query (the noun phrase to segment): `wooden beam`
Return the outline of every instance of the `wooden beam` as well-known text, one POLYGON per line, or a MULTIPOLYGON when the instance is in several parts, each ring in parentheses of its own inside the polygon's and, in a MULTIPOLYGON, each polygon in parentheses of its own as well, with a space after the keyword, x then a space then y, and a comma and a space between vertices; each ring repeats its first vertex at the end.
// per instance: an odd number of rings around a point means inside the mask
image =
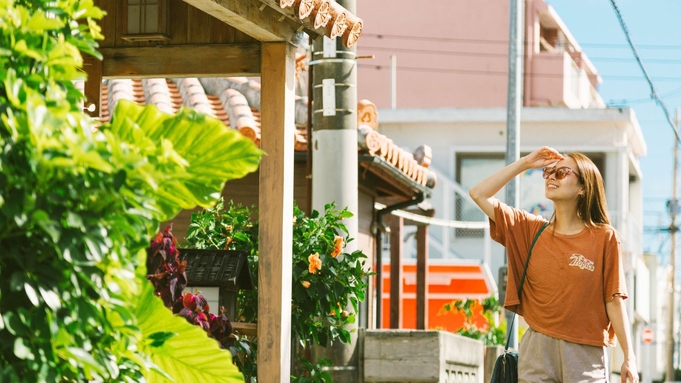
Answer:
POLYGON ((101 117, 102 74, 102 61, 92 56, 84 55, 83 60, 83 70, 87 73, 88 77, 84 85, 84 94, 86 99, 84 105, 84 110, 90 117, 101 117))
POLYGON ((424 330, 428 329, 428 248, 428 230, 429 226, 418 226, 416 236, 417 247, 416 294, 416 330, 424 330))
POLYGON ((258 336, 258 380, 264 382, 290 382, 292 258, 292 230, 295 126, 294 113, 295 52, 293 46, 287 43, 263 43, 262 48, 262 78, 261 105, 267 105, 261 113, 261 128, 262 132, 261 147, 267 154, 261 162, 259 180, 259 284, 258 305, 259 309, 258 336))
POLYGON ((227 24, 263 42, 292 42, 296 43, 302 39, 302 33, 285 21, 281 14, 259 2, 254 0, 183 0, 187 3, 222 21, 227 24))
POLYGON ((403 217, 389 215, 390 223, 390 271, 390 329, 401 329, 403 326, 402 304, 403 290, 402 256, 403 242, 403 217))
POLYGON ((261 67, 261 44, 257 43, 247 44, 192 45, 174 46, 102 48, 101 52, 104 57, 102 65, 102 74, 104 78, 125 78, 190 77, 241 76, 259 76, 261 67))

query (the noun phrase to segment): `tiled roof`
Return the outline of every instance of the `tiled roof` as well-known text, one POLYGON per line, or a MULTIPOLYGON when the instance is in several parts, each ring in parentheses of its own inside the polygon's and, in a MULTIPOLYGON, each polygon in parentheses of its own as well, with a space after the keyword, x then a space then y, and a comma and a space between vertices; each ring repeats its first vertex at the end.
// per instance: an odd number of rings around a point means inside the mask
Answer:
MULTIPOLYGON (((276 3, 279 7, 278 11, 291 19, 301 23, 304 28, 313 30, 319 34, 323 34, 332 39, 338 37, 342 37, 342 44, 349 48, 355 45, 362 32, 363 23, 361 19, 334 1, 330 0, 260 0, 267 4, 276 3)), ((274 8, 278 8, 275 4, 274 8)))
MULTIPOLYGON (((173 114, 183 107, 190 107, 200 112, 220 119, 225 125, 238 130, 258 145, 260 144, 260 83, 244 78, 178 78, 176 79, 112 79, 103 81, 101 121, 106 123, 110 118, 110 112, 119 100, 126 99, 141 105, 154 104, 164 113, 173 114)), ((431 151, 429 147, 421 147, 414 153, 409 153, 396 145, 389 139, 375 130, 378 124, 375 104, 362 99, 358 106, 358 151, 376 157, 380 157, 412 180, 431 189, 436 184, 435 173, 429 170, 431 151)), ((295 134, 295 151, 306 152, 308 143, 306 127, 307 121, 307 97, 297 97, 296 104, 295 122, 297 127, 295 134)))

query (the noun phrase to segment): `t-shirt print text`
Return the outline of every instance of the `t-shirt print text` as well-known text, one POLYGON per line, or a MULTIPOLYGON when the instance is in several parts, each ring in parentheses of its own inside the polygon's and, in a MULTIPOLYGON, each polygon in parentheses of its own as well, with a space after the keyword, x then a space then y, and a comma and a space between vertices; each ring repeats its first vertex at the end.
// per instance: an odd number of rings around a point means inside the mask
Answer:
POLYGON ((588 270, 592 272, 594 271, 594 262, 588 259, 582 255, 580 254, 572 254, 569 258, 573 261, 568 265, 571 266, 578 267, 583 270, 588 270))

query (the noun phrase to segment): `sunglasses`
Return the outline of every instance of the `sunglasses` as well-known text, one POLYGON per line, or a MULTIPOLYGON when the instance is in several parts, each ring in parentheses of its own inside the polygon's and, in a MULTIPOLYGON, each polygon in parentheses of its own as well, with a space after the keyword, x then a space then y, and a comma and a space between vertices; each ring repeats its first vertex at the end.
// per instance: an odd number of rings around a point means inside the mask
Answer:
POLYGON ((548 179, 551 175, 555 175, 555 180, 561 180, 565 178, 568 174, 572 173, 579 178, 582 177, 576 172, 568 167, 561 167, 557 168, 554 166, 550 167, 544 167, 542 170, 542 175, 544 179, 548 179))

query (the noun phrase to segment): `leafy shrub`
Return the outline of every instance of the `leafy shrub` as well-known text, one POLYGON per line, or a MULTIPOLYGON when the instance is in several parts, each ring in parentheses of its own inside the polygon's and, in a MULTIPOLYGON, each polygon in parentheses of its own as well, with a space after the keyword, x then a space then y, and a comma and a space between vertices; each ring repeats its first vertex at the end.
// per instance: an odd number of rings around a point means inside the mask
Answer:
MULTIPOLYGON (((345 327, 355 321, 359 301, 364 300, 366 285, 364 279, 367 275, 363 260, 366 256, 360 251, 344 254, 343 249, 348 240, 347 230, 341 221, 353 215, 345 209, 340 210, 332 204, 326 206, 324 214, 314 211, 309 218, 296 205, 292 216, 293 234, 292 328, 294 339, 305 346, 314 343, 326 346, 336 341, 348 343, 352 340, 345 327), (350 305, 352 311, 345 310, 350 305)), ((250 252, 249 260, 253 279, 257 281, 258 267, 257 241, 258 223, 252 219, 253 210, 234 204, 230 201, 226 208, 221 201, 214 207, 193 214, 186 237, 188 247, 202 249, 218 249, 245 250, 250 252)), ((236 363, 248 379, 256 373, 256 359, 243 353, 257 353, 257 340, 239 336, 235 346, 237 352, 236 363)), ((239 321, 257 322, 257 286, 256 290, 241 290, 238 299, 237 314, 239 321)), ((321 369, 329 361, 321 360, 314 365, 307 361, 303 364, 310 376, 299 382, 324 381, 328 374, 321 374, 321 369)))
POLYGON ((189 323, 199 326, 208 333, 211 338, 216 339, 222 348, 228 348, 231 344, 230 339, 232 328, 230 321, 226 316, 224 308, 220 308, 217 315, 211 313, 209 305, 205 297, 198 292, 194 293, 183 293, 187 285, 186 266, 186 261, 180 261, 180 255, 176 239, 171 232, 172 226, 168 226, 163 232, 159 232, 151 242, 147 259, 147 279, 151 281, 154 286, 154 294, 160 297, 166 307, 179 316, 185 318, 189 323))
POLYGON ((169 117, 156 109, 120 102, 113 114, 112 123, 99 127, 79 109, 83 98, 72 82, 83 79, 81 50, 98 58, 96 38, 102 38, 95 20, 103 16, 90 0, 30 1, 0 0, 0 382, 162 381, 171 376, 177 381, 241 381, 240 374, 224 369, 230 355, 216 352, 209 358, 192 359, 192 349, 210 347, 214 343, 181 319, 179 324, 153 295, 151 285, 144 280, 144 251, 159 222, 173 217, 181 208, 211 205, 227 179, 238 178, 256 169, 262 153, 241 135, 227 130, 221 122, 187 110, 169 117), (229 169, 212 168, 198 159, 231 164, 229 169), (196 368, 179 369, 167 361, 182 360, 196 368))
POLYGON ((481 340, 486 345, 501 345, 505 344, 505 332, 503 328, 495 325, 495 320, 494 316, 499 313, 500 309, 498 299, 491 297, 482 300, 476 299, 469 299, 457 300, 444 305, 440 311, 441 314, 452 313, 459 313, 463 314, 465 319, 462 327, 454 333, 471 338, 481 340), (486 320, 487 324, 479 328, 474 322, 474 318, 476 314, 482 315, 486 320))

